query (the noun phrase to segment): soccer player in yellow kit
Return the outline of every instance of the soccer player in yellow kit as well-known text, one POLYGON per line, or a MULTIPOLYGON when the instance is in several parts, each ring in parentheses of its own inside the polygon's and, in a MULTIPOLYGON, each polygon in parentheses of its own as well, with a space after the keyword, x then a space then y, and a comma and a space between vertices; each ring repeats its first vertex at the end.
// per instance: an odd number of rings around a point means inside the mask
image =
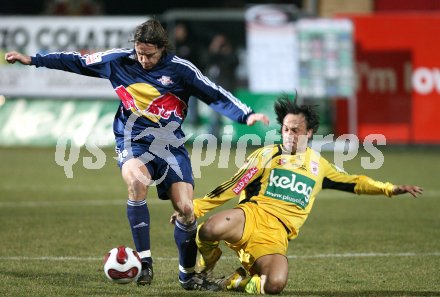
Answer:
POLYGON ((238 195, 240 203, 234 208, 220 212, 210 217, 199 227, 196 240, 201 256, 198 262, 198 269, 202 275, 211 273, 222 253, 218 246, 220 240, 224 240, 228 246, 236 252, 244 268, 239 268, 230 276, 219 281, 222 288, 229 290, 243 291, 256 294, 278 294, 284 289, 288 278, 288 262, 286 256, 289 241, 297 237, 299 231, 311 211, 317 194, 323 189, 334 189, 359 194, 392 196, 407 193, 415 197, 423 191, 421 187, 409 185, 394 185, 388 182, 384 183, 362 175, 350 175, 334 166, 307 145, 308 141, 319 127, 319 117, 314 107, 306 105, 299 106, 285 96, 274 103, 277 120, 281 125, 282 144, 266 146, 257 150, 250 155, 245 163, 232 179, 222 184, 202 198, 194 200, 194 209, 196 217, 200 217, 238 195))

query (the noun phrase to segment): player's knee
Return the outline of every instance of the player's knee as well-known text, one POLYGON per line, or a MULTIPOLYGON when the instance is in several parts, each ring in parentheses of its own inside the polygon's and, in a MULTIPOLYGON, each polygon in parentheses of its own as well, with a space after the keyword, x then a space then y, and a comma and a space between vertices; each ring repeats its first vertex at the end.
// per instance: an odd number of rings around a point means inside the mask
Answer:
POLYGON ((130 178, 125 180, 128 188, 129 195, 131 198, 138 199, 144 199, 146 195, 147 189, 147 188, 146 184, 139 180, 135 178, 130 178))
POLYGON ((194 215, 194 211, 192 205, 187 205, 182 208, 184 209, 177 211, 179 212, 179 216, 187 223, 192 223, 195 219, 194 215))
POLYGON ((175 210, 177 213, 177 220, 180 222, 184 224, 190 224, 194 222, 195 221, 194 210, 192 200, 188 199, 188 201, 183 200, 185 199, 181 199, 180 198, 179 203, 174 204, 175 210))
POLYGON ((217 240, 217 231, 216 224, 214 224, 212 220, 208 219, 202 226, 199 231, 199 236, 201 240, 207 240, 211 241, 213 240, 217 240))
POLYGON ((279 275, 268 275, 268 276, 264 285, 264 290, 266 294, 280 294, 286 286, 287 280, 286 278, 279 275))

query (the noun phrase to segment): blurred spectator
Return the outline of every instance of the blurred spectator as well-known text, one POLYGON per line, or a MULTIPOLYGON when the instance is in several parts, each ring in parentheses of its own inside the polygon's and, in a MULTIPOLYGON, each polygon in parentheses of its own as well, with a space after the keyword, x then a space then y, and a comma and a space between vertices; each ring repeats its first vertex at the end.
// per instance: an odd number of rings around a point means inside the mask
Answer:
MULTIPOLYGON (((181 58, 185 59, 191 62, 198 67, 200 67, 199 51, 199 47, 191 33, 190 28, 186 23, 182 22, 177 22, 174 28, 174 35, 175 41, 176 55, 181 58)), ((199 126, 200 122, 199 114, 198 109, 198 100, 194 96, 190 96, 188 104, 188 112, 186 122, 191 125, 195 128, 199 126)))
MULTIPOLYGON (((210 44, 207 60, 207 68, 206 73, 209 78, 224 89, 233 92, 236 87, 236 77, 235 75, 239 62, 237 54, 231 42, 225 34, 216 34, 213 38, 210 44)), ((213 113, 210 117, 210 125, 209 132, 219 138, 223 123, 222 122, 222 117, 216 113, 213 113)))
POLYGON ((198 67, 200 66, 198 62, 198 46, 192 35, 190 28, 187 24, 182 22, 177 22, 174 28, 174 34, 176 51, 176 55, 182 58, 190 61, 198 67))

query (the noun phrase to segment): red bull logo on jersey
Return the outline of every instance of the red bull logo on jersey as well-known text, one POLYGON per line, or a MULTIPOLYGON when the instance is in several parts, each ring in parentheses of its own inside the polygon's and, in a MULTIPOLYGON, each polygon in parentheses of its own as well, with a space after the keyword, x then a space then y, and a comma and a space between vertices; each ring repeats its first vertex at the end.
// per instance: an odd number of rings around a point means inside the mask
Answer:
POLYGON ((121 85, 116 88, 115 87, 115 91, 122 102, 124 107, 124 108, 128 110, 132 108, 136 108, 136 105, 135 105, 133 96, 129 93, 125 87, 121 85))
POLYGON ((175 95, 170 93, 167 93, 163 95, 154 99, 148 107, 143 111, 149 114, 165 119, 169 119, 172 114, 179 119, 183 120, 185 116, 185 112, 187 108, 187 105, 175 95))
POLYGON ((157 123, 160 119, 169 119, 173 115, 182 120, 185 118, 187 107, 186 103, 172 93, 161 94, 157 89, 150 85, 143 83, 137 83, 131 85, 126 88, 122 85, 116 88, 115 90, 122 102, 125 108, 141 116, 144 116, 157 123))
POLYGON ((169 76, 163 76, 159 79, 157 80, 163 84, 161 85, 167 86, 174 83, 169 76))

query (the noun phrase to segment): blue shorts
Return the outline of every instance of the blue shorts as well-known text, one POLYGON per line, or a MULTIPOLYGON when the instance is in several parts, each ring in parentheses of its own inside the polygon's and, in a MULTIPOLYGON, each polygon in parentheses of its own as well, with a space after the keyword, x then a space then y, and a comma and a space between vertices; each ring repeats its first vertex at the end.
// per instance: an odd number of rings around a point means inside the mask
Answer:
POLYGON ((122 139, 117 138, 116 141, 117 144, 115 149, 118 156, 118 164, 120 168, 128 159, 137 158, 141 159, 146 166, 151 176, 152 180, 156 186, 158 195, 160 199, 165 200, 171 199, 167 196, 167 192, 173 183, 180 182, 190 183, 194 188, 194 182, 191 164, 188 152, 184 146, 175 147, 169 146, 160 150, 153 148, 154 154, 150 149, 151 144, 144 142, 130 142, 128 149, 127 146, 122 139))

